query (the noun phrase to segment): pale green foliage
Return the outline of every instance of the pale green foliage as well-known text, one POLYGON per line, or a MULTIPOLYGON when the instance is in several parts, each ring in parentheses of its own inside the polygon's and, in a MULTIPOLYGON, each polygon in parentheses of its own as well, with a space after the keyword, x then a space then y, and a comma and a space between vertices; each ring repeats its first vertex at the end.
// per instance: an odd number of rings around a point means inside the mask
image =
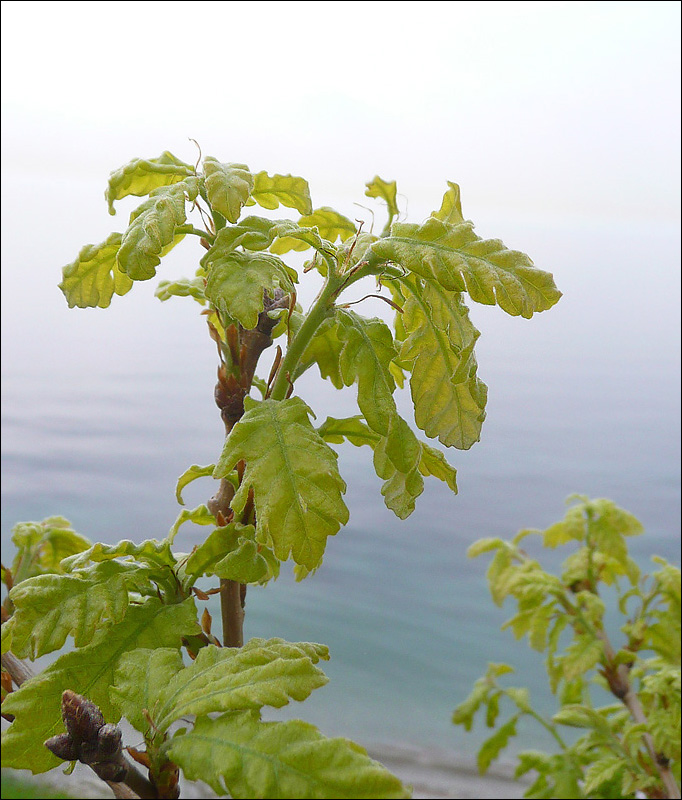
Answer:
POLYGON ((679 649, 680 569, 654 558, 663 568, 644 578, 628 554, 626 537, 644 532, 638 520, 609 500, 577 497, 563 519, 544 531, 522 530, 510 543, 498 538, 481 539, 469 548, 469 557, 495 552, 487 574, 490 590, 498 605, 511 596, 517 603, 517 613, 505 624, 517 638, 528 636, 530 646, 546 654, 549 683, 561 706, 550 720, 533 711, 527 689, 502 686, 497 679, 512 669, 506 665, 491 664, 485 677, 477 681, 470 696, 456 708, 452 721, 470 730, 477 712, 485 708, 486 725, 495 727, 503 698, 514 706, 514 714, 483 745, 479 754, 479 768, 484 772, 514 735, 519 717, 529 715, 545 728, 559 748, 553 755, 532 751, 519 754, 518 777, 534 770, 537 777, 525 796, 533 798, 633 798, 638 791, 649 797, 673 796, 671 784, 680 780, 680 676, 679 649), (544 546, 553 548, 567 544, 579 548, 564 561, 560 577, 547 572, 520 547, 522 541, 533 534, 541 536, 544 546), (605 604, 598 592, 599 583, 613 586, 619 596, 618 606, 624 618, 620 633, 623 643, 618 651, 604 625, 605 604), (595 708, 590 696, 592 685, 610 689, 622 702, 595 708), (570 745, 563 741, 561 725, 582 729, 586 732, 570 745), (561 636, 564 631, 572 632, 569 642, 561 636))
POLYGON ((410 380, 416 423, 429 437, 438 438, 444 445, 467 449, 480 439, 480 432, 485 416, 487 388, 477 377, 477 364, 473 348, 480 334, 470 322, 468 311, 459 292, 450 292, 434 282, 426 282, 415 276, 408 276, 400 282, 408 295, 402 319, 405 334, 400 353, 401 362, 407 365, 411 373, 410 380))
POLYGON ((411 794, 383 766, 369 758, 364 749, 345 739, 326 739, 313 726, 297 720, 285 722, 261 722, 257 712, 243 712, 223 715, 217 719, 201 717, 190 732, 180 732, 167 743, 164 751, 174 762, 178 763, 189 778, 205 780, 219 795, 228 792, 233 798, 275 797, 310 798, 407 798, 411 794))
POLYGON ((275 555, 282 561, 292 556, 296 563, 314 570, 321 562, 327 537, 336 533, 349 517, 342 497, 346 487, 338 472, 336 455, 317 433, 310 420, 311 409, 298 397, 280 402, 269 400, 257 404, 252 402, 227 439, 214 473, 215 478, 227 475, 242 458, 247 462, 243 481, 232 502, 235 514, 241 513, 247 501, 249 490, 253 488, 258 527, 257 541, 273 548, 275 555))
MULTIPOLYGON (((166 152, 156 159, 136 159, 111 174, 105 198, 112 214, 115 202, 128 196, 144 197, 124 231, 85 249, 64 269, 61 288, 70 307, 104 307, 138 281, 151 279, 164 256, 187 236, 206 250, 193 277, 161 281, 157 298, 190 297, 200 305, 220 359, 215 397, 228 433, 217 465, 189 467, 177 481, 176 500, 191 481, 210 475, 224 482, 208 504, 181 510, 166 539, 89 545, 60 518, 25 524, 14 532, 19 555, 2 580, 13 587, 3 606, 12 619, 3 627, 3 646, 29 658, 61 648, 72 635, 75 649, 8 697, 3 709, 17 716, 7 732, 2 763, 41 771, 55 765, 42 740, 61 731, 59 706, 62 690, 71 689, 99 705, 107 720, 114 723, 122 711, 144 735, 155 780, 175 761, 189 778, 198 777, 234 797, 407 797, 405 787, 357 746, 342 739, 328 740, 305 722, 262 723, 259 709, 304 699, 327 679, 315 664, 328 653, 319 645, 253 640, 239 650, 219 647, 206 610, 199 628, 191 595, 209 597, 195 582, 205 576, 241 584, 266 582, 279 574, 280 562, 292 557, 298 579, 312 573, 322 562, 327 542, 349 520, 336 453, 327 443, 369 444, 386 504, 402 519, 412 513, 427 476, 437 477, 456 493, 456 472, 440 450, 420 440, 399 412, 394 394, 409 379, 417 427, 441 444, 466 449, 479 440, 488 390, 478 378, 474 347, 479 334, 470 322, 463 291, 477 302, 499 304, 507 313, 529 317, 552 306, 561 297, 550 274, 534 268, 529 258, 495 240, 480 240, 462 214, 459 187, 450 181, 439 210, 421 225, 394 222, 399 216, 397 183, 376 177, 366 185, 366 195, 385 204, 388 219, 379 237, 328 206, 314 207, 307 182, 298 176, 251 171, 246 165, 204 157, 201 170, 166 152), (314 411, 296 394, 298 379, 314 364, 338 388, 356 386, 358 415, 313 426, 314 411), (393 325, 360 316, 342 294, 372 277, 395 314, 393 325), (278 256, 313 248, 303 273, 316 269, 325 283, 307 312, 297 304, 296 287, 301 276, 278 256), (172 545, 188 521, 207 531, 190 553, 173 553, 172 545), (294 209, 298 220, 243 215, 245 209, 257 204, 268 210, 294 209), (261 353, 280 336, 269 379, 256 371, 261 353), (169 726, 181 718, 194 726, 170 737, 169 726), (185 667, 180 651, 183 645, 194 662, 185 667)), ((634 531, 622 516, 617 521, 605 506, 594 516, 593 553, 587 541, 553 585, 529 559, 517 571, 518 547, 496 540, 487 548, 497 551, 488 575, 497 601, 513 594, 521 607, 510 627, 536 647, 549 649, 554 684, 577 686, 582 671, 605 656, 584 629, 565 655, 557 655, 566 615, 559 614, 560 583, 571 577, 576 604, 588 625, 598 625, 602 611, 582 585, 585 573, 614 581, 636 575, 635 565, 624 554, 623 536, 634 531)), ((518 711, 485 746, 479 763, 486 768, 515 732, 517 718, 530 710, 524 691, 507 690, 518 711)), ((666 659, 675 649, 666 642, 666 614, 653 602, 647 605, 651 626, 630 631, 666 659)), ((668 693, 677 685, 663 669, 660 682, 646 682, 647 705, 658 727, 652 733, 665 752, 674 752, 656 696, 663 685, 668 693)), ((498 715, 501 690, 487 701, 490 725, 498 715)), ((666 603, 675 604, 674 578, 666 573, 666 603)), ((579 704, 583 698, 565 688, 566 699, 579 704)))
POLYGON ((156 267, 162 258, 180 239, 176 235, 176 229, 186 221, 186 201, 196 199, 199 188, 196 178, 189 178, 179 183, 154 190, 147 201, 132 212, 128 229, 123 235, 117 255, 118 267, 133 280, 146 280, 156 275, 156 267))
POLYGON ((534 312, 546 310, 559 300, 561 293, 556 289, 551 275, 535 268, 529 257, 522 253, 507 249, 500 240, 483 240, 474 233, 472 223, 464 222, 454 225, 432 217, 423 224, 396 223, 392 226, 390 238, 381 239, 372 246, 373 253, 381 258, 397 263, 428 281, 435 281, 448 291, 467 291, 474 301, 488 305, 497 304, 510 315, 530 318, 534 312))
POLYGON ((293 290, 298 274, 275 256, 267 253, 250 253, 232 252, 222 258, 218 254, 212 261, 210 251, 203 262, 209 274, 205 291, 207 299, 223 314, 223 318, 236 320, 247 329, 255 328, 258 322, 258 314, 263 311, 265 291, 280 287, 287 293, 293 290))
POLYGON ((263 170, 253 176, 254 181, 251 193, 251 199, 247 201, 247 205, 257 203, 265 209, 276 209, 281 205, 298 210, 304 216, 312 213, 312 205, 308 183, 305 179, 290 175, 277 175, 270 176, 263 170))
POLYGON ((35 773, 43 772, 56 766, 61 762, 42 745, 45 740, 63 731, 61 712, 61 697, 64 690, 71 689, 87 697, 99 706, 108 722, 117 722, 120 715, 109 699, 109 692, 114 680, 114 673, 122 656, 126 653, 140 648, 181 647, 182 637, 197 633, 196 610, 191 598, 178 605, 165 605, 155 598, 151 598, 141 605, 129 607, 123 623, 98 631, 90 644, 60 657, 38 676, 7 696, 3 703, 3 711, 17 717, 3 737, 3 766, 31 769, 35 773))
POLYGON ((242 207, 246 204, 254 187, 254 178, 245 164, 223 163, 212 157, 206 157, 203 161, 207 198, 212 207, 227 220, 232 223, 236 223, 240 215, 242 207))
POLYGON ((10 620, 2 626, 3 653, 10 649, 16 656, 34 658, 61 648, 69 635, 73 635, 75 647, 80 647, 90 642, 97 631, 122 620, 128 607, 129 587, 148 581, 147 576, 131 565, 111 561, 98 564, 89 569, 65 575, 55 574, 37 576, 21 582, 10 591, 9 596, 15 610, 10 620))
POLYGON ((112 233, 105 241, 98 245, 87 245, 81 249, 77 260, 63 268, 63 281, 58 285, 67 298, 69 307, 77 306, 82 308, 95 306, 103 308, 109 307, 113 294, 124 295, 132 288, 133 279, 120 270, 117 259, 122 237, 120 233, 112 233))
POLYGON ((11 569, 15 585, 33 576, 63 571, 61 564, 62 559, 83 552, 92 545, 87 539, 74 531, 69 521, 59 516, 51 516, 40 522, 24 522, 16 524, 12 529, 12 540, 17 550, 11 569))
POLYGON ((195 172, 192 166, 183 162, 168 151, 164 151, 160 157, 146 160, 142 159, 135 159, 111 173, 105 197, 109 206, 109 214, 115 214, 114 202, 128 195, 141 196, 147 195, 157 188, 181 181, 195 172))

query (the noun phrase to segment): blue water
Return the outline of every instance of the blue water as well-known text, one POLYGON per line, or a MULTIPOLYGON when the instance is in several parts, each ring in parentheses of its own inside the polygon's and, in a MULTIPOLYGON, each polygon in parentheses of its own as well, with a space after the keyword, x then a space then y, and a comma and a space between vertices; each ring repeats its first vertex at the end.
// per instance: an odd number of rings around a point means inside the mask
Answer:
MULTIPOLYGON (((349 525, 329 542, 324 564, 314 577, 296 585, 287 566, 277 583, 248 591, 246 634, 325 642, 331 649, 330 684, 291 712, 321 726, 326 733, 347 735, 365 743, 393 742, 472 753, 481 731, 468 735, 450 725, 450 714, 491 660, 513 662, 543 709, 551 709, 539 657, 498 629, 511 612, 492 605, 485 584, 486 559, 466 560, 466 547, 479 536, 510 536, 523 527, 545 527, 563 515, 565 498, 573 492, 609 497, 641 518, 648 532, 631 546, 645 568, 652 553, 679 561, 679 234, 672 224, 512 217, 492 211, 477 215, 479 232, 529 252, 537 265, 552 272, 564 295, 557 307, 528 321, 506 317, 498 308, 474 307, 471 314, 482 335, 478 345, 479 375, 490 386, 488 413, 481 442, 468 452, 448 451, 449 460, 458 468, 459 496, 431 478, 412 516, 402 523, 384 507, 368 448, 340 447, 340 468, 348 483, 349 525)), ((36 243, 30 218, 16 214, 3 237, 2 561, 12 561, 10 530, 15 521, 63 514, 88 538, 110 542, 164 536, 179 510, 173 497, 176 478, 191 464, 212 464, 221 450, 222 426, 212 399, 216 355, 192 300, 173 300, 163 305, 152 297, 156 281, 140 285, 106 310, 69 310, 56 286, 62 265, 73 259, 84 242, 102 240, 113 226, 101 205, 81 219, 49 214, 43 241, 36 243)), ((337 392, 309 374, 296 388, 322 419, 352 413, 352 391, 337 392)), ((194 250, 171 254, 162 276, 191 275, 194 250)), ((206 478, 184 491, 189 506, 204 502, 214 489, 206 478)), ((206 530, 184 526, 175 543, 188 551, 206 530)), ((59 186, 64 207, 87 186, 83 182, 59 186)), ((523 745, 542 742, 530 725, 520 730, 523 745)), ((58 208, 55 189, 42 187, 47 208, 58 208)), ((27 198, 38 188, 29 182, 10 190, 27 198)), ((381 304, 366 305, 365 313, 384 313, 381 304)), ((398 401, 407 412, 410 397, 403 392, 398 401)))

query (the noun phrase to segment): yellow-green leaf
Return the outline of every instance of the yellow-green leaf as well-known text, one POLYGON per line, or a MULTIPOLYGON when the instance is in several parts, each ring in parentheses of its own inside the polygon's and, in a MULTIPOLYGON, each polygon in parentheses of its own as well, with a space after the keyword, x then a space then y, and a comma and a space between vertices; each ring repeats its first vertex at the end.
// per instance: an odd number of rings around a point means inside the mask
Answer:
POLYGON ((254 187, 254 177, 245 164, 223 163, 208 155, 203 161, 207 197, 211 206, 230 222, 234 224, 238 221, 242 208, 247 202, 254 187))
POLYGON ((433 212, 432 216, 444 222, 456 225, 464 221, 461 204, 460 189, 458 184, 448 181, 448 189, 443 198, 441 206, 437 212, 433 212))
POLYGON ((63 277, 59 287, 65 296, 70 308, 76 306, 81 308, 92 307, 108 308, 114 294, 125 295, 133 285, 132 279, 118 268, 117 255, 121 246, 122 234, 114 232, 103 242, 97 245, 87 245, 82 248, 76 260, 63 268, 62 273, 63 277))
POLYGON ((246 464, 244 477, 231 505, 237 516, 243 511, 251 488, 254 493, 258 541, 272 547, 277 558, 283 561, 291 555, 297 563, 314 570, 321 562, 328 536, 335 534, 348 519, 348 511, 342 499, 346 486, 338 473, 337 456, 319 435, 310 422, 311 409, 298 397, 282 401, 267 400, 257 404, 246 399, 247 411, 230 432, 213 477, 225 477, 242 458, 246 464))
POLYGON ((190 780, 200 779, 206 782, 220 795, 228 794, 236 798, 295 798, 302 800, 329 798, 363 800, 367 798, 407 798, 411 794, 382 765, 370 759, 364 749, 346 739, 326 739, 312 726, 298 720, 283 722, 261 722, 256 711, 221 715, 218 719, 199 717, 192 731, 179 733, 164 746, 165 755, 180 766, 190 780))
POLYGON ((371 181, 366 184, 366 188, 365 195, 372 198, 379 198, 385 201, 388 207, 389 219, 390 221, 400 213, 397 204, 397 186, 395 181, 387 182, 377 175, 371 181))
POLYGON ((149 159, 135 159, 111 173, 105 195, 109 208, 109 214, 115 214, 114 202, 128 195, 141 196, 147 195, 155 189, 181 181, 186 177, 194 174, 194 168, 179 159, 168 151, 164 151, 160 157, 149 159))
POLYGON ((281 205, 295 209, 304 215, 311 214, 313 210, 308 182, 303 178, 290 175, 284 175, 276 174, 272 176, 263 171, 253 175, 254 184, 251 194, 251 200, 246 204, 250 205, 254 202, 267 209, 276 209, 281 205))
POLYGON ((551 274, 535 268, 530 258, 521 252, 507 249, 500 240, 483 240, 475 234, 471 223, 449 224, 431 216, 423 225, 396 223, 392 226, 390 236, 379 240, 372 245, 371 249, 376 257, 396 263, 430 281, 435 281, 449 291, 467 291, 474 301, 487 305, 497 304, 510 315, 529 318, 535 313, 552 307, 561 297, 551 274))

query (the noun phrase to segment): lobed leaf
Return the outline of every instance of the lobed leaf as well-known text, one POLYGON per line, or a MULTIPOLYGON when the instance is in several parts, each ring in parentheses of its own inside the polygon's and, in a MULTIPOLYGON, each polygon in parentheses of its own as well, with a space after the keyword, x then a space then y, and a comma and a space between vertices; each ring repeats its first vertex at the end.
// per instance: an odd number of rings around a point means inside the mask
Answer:
POLYGON ((491 305, 497 304, 510 315, 530 318, 534 312, 543 311, 553 306, 562 297, 554 283, 552 275, 535 268, 530 258, 523 253, 507 249, 500 240, 483 240, 475 234, 471 223, 449 224, 431 216, 423 225, 396 223, 391 227, 391 235, 374 243, 371 248, 376 257, 399 264, 404 268, 430 281, 435 281, 448 291, 467 291, 475 302, 491 305))
POLYGON ((365 195, 372 198, 379 198, 385 201, 388 208, 389 218, 389 222, 400 213, 397 204, 397 185, 395 181, 389 182, 385 181, 377 175, 371 181, 366 184, 366 188, 365 195))
POLYGON ((2 766, 29 769, 34 773, 44 772, 63 763, 44 747, 43 741, 64 731, 61 713, 61 699, 63 691, 70 689, 86 697, 99 706, 106 720, 115 724, 121 717, 108 694, 119 662, 125 653, 141 648, 181 647, 181 637, 196 634, 200 629, 196 620, 196 608, 191 598, 178 605, 165 605, 152 597, 141 605, 130 606, 122 622, 99 632, 90 644, 62 656, 37 676, 26 682, 3 701, 3 712, 15 715, 15 720, 3 735, 2 766))
POLYGON ((185 504, 182 498, 182 491, 188 484, 197 479, 203 477, 208 477, 212 475, 215 465, 212 464, 207 466, 191 465, 179 478, 176 485, 176 496, 177 502, 181 505, 185 504))
POLYGON ((214 474, 216 478, 225 477, 242 458, 246 464, 244 477, 231 505, 237 515, 244 510, 251 488, 254 493, 258 542, 272 547, 277 558, 283 561, 291 555, 296 563, 314 570, 321 562, 327 537, 335 534, 348 519, 348 511, 342 499, 346 486, 338 472, 336 454, 322 439, 310 422, 311 409, 299 398, 294 397, 280 402, 267 400, 257 404, 246 399, 247 411, 234 427, 229 435, 214 474))
POLYGON ((204 290, 205 281, 203 277, 197 277, 193 279, 182 278, 174 281, 160 281, 154 295, 163 302, 174 296, 182 297, 191 296, 202 305, 205 305, 206 301, 204 290))
POLYGON ((232 522, 225 526, 217 528, 190 554, 183 571, 193 579, 209 573, 219 577, 246 583, 255 583, 267 580, 278 574, 278 563, 270 549, 264 545, 255 543, 255 526, 232 522))
POLYGON ((74 637, 74 646, 81 647, 90 643, 98 630, 121 621, 127 610, 129 599, 128 590, 141 582, 149 582, 149 578, 137 568, 114 561, 98 564, 86 571, 63 575, 51 574, 34 577, 20 583, 11 590, 9 596, 15 608, 14 614, 2 627, 3 652, 9 649, 20 658, 35 658, 61 648, 70 634, 74 637))
POLYGON ((61 573, 65 570, 61 563, 63 559, 88 549, 91 545, 89 540, 75 532, 67 519, 59 516, 51 516, 39 522, 19 522, 12 529, 12 540, 17 550, 11 569, 14 586, 31 577, 48 573, 61 573))
POLYGON ((400 798, 411 796, 400 782, 381 765, 369 758, 364 749, 345 739, 326 739, 313 726, 297 720, 282 722, 260 722, 257 712, 243 712, 223 715, 216 719, 200 717, 192 731, 179 733, 164 746, 165 755, 180 766, 190 780, 200 779, 206 782, 219 794, 228 794, 235 798, 268 797, 309 799, 314 798, 400 798))
POLYGON ((236 223, 241 213, 242 208, 247 202, 254 187, 254 177, 249 171, 245 164, 223 163, 212 157, 208 156, 203 160, 203 165, 205 177, 205 186, 208 200, 212 207, 231 223, 236 223))
POLYGON ((76 306, 81 308, 92 307, 108 308, 114 294, 124 295, 132 288, 133 280, 121 270, 117 262, 117 256, 121 246, 122 234, 114 232, 103 242, 97 245, 87 245, 82 248, 76 260, 63 268, 62 273, 63 277, 59 287, 66 298, 70 308, 76 306))
POLYGON ((443 222, 456 225, 464 221, 461 204, 460 188, 458 184, 448 181, 448 189, 444 195, 440 209, 436 212, 432 212, 432 216, 443 222))
POLYGON ((96 543, 87 550, 66 559, 62 562, 63 569, 68 572, 83 568, 91 562, 95 563, 115 559, 121 559, 140 562, 171 571, 176 567, 176 560, 171 550, 171 545, 168 539, 161 540, 149 539, 137 544, 129 540, 122 540, 112 546, 102 543, 96 543))
POLYGON ((518 718, 518 714, 512 717, 506 724, 502 726, 490 737, 484 742, 479 751, 477 757, 477 763, 480 774, 487 772, 490 765, 499 755, 502 750, 508 745, 510 738, 516 735, 516 725, 518 718))
POLYGON ((141 196, 147 195, 155 189, 181 181, 186 177, 194 174, 196 170, 192 166, 182 161, 168 151, 164 151, 160 157, 146 160, 137 158, 132 160, 127 164, 114 171, 110 175, 105 195, 111 216, 115 214, 114 202, 128 195, 141 196))
POLYGON ((208 275, 205 291, 206 296, 227 318, 236 320, 246 329, 254 329, 258 323, 258 315, 264 310, 264 292, 272 293, 275 287, 279 287, 286 293, 293 291, 297 276, 296 272, 275 256, 268 253, 249 253, 233 251, 224 257, 206 263, 208 275))
MULTIPOLYGON (((316 228, 322 240, 327 240, 332 243, 339 239, 345 241, 356 233, 356 226, 354 222, 333 209, 328 207, 321 207, 299 218, 297 225, 301 228, 316 228)), ((297 239, 283 235, 275 242, 271 250, 276 253, 282 254, 291 250, 302 251, 308 249, 311 245, 303 239, 297 239)))
MULTIPOLYGON (((317 688, 326 684, 328 679, 316 665, 321 658, 329 659, 326 646, 288 643, 281 639, 252 639, 241 648, 220 648, 213 645, 201 648, 195 661, 185 668, 177 661, 179 667, 172 675, 167 672, 157 684, 150 708, 155 729, 165 732, 173 722, 184 717, 257 709, 266 705, 277 708, 287 705, 291 700, 303 701, 317 688)), ((116 685, 134 701, 138 668, 128 673, 128 665, 145 664, 150 658, 149 651, 129 654, 119 665, 116 685)))
POLYGON ((416 425, 432 438, 437 438, 446 446, 468 449, 480 439, 481 427, 486 415, 487 386, 477 378, 477 364, 473 347, 480 334, 470 322, 468 310, 459 292, 449 292, 433 281, 423 281, 411 274, 401 281, 408 294, 402 319, 405 336, 400 352, 400 360, 411 373, 410 384, 415 410, 416 425))
POLYGON ((168 541, 172 543, 180 527, 187 522, 191 522, 198 525, 214 525, 216 522, 215 518, 206 505, 202 504, 194 509, 183 509, 178 516, 175 522, 171 528, 168 535, 168 541))
POLYGON ((187 199, 192 200, 196 199, 199 189, 198 179, 188 178, 181 182, 154 190, 147 201, 132 212, 129 227, 123 235, 117 257, 118 267, 133 280, 146 280, 152 278, 161 259, 180 239, 175 230, 186 221, 185 203, 187 199))
POLYGON ((303 178, 290 175, 282 175, 276 174, 272 176, 263 171, 253 175, 254 184, 251 193, 251 200, 247 201, 247 206, 256 202, 264 208, 274 210, 281 205, 298 210, 303 215, 311 214, 313 210, 308 182, 303 178))

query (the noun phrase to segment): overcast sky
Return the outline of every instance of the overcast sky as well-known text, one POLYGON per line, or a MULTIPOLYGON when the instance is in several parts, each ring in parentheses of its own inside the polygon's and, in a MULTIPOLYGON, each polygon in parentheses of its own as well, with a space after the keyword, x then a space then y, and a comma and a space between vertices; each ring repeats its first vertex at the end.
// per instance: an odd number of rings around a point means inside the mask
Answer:
POLYGON ((516 208, 522 212, 675 220, 679 206, 679 97, 680 3, 668 2, 2 2, 3 169, 6 181, 15 181, 14 172, 51 170, 51 175, 88 174, 106 181, 109 171, 136 156, 154 157, 167 148, 188 161, 197 153, 187 137, 198 139, 205 155, 249 164, 253 170, 303 174, 313 185, 315 204, 331 204, 325 193, 332 189, 362 197, 363 183, 376 173, 399 180, 399 188, 421 209, 422 193, 438 203, 447 179, 461 183, 466 204, 516 208))

